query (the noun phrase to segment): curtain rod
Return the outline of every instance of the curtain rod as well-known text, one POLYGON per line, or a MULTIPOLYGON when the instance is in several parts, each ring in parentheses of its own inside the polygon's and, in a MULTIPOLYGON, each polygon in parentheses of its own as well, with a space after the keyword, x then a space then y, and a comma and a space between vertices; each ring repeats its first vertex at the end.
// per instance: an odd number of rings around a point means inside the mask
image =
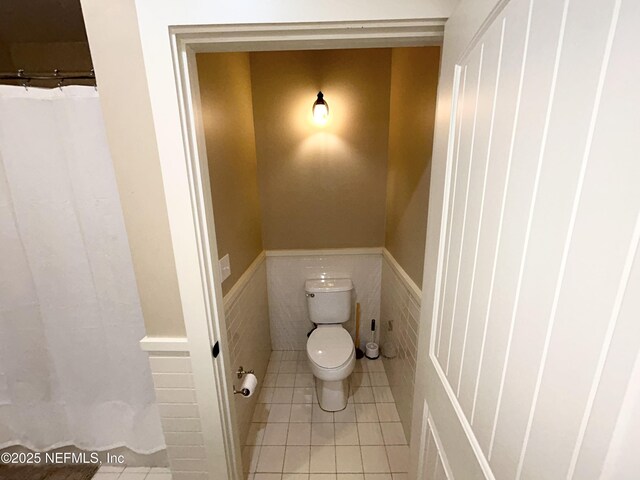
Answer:
POLYGON ((0 73, 0 80, 23 80, 27 82, 34 80, 57 80, 61 81, 66 80, 95 80, 94 70, 75 72, 63 72, 55 68, 52 73, 41 72, 27 73, 22 69, 20 69, 15 72, 4 72, 0 73))

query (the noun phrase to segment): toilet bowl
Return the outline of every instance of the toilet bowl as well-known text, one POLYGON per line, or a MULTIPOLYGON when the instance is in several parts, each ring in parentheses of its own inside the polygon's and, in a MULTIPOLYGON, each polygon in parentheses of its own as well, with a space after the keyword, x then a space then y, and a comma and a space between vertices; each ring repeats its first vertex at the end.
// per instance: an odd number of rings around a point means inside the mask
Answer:
POLYGON ((305 289, 310 320, 318 327, 309 335, 306 349, 310 367, 314 376, 318 401, 322 409, 328 411, 340 411, 346 407, 348 399, 348 378, 355 366, 355 350, 353 341, 349 333, 343 328, 342 324, 349 320, 351 313, 351 298, 353 285, 350 279, 321 279, 305 281, 305 289))
POLYGON ((315 378, 318 401, 322 409, 328 411, 340 411, 346 407, 348 399, 348 378, 355 366, 355 349, 350 334, 340 325, 320 325, 310 336, 307 343, 307 355, 311 370, 315 378))

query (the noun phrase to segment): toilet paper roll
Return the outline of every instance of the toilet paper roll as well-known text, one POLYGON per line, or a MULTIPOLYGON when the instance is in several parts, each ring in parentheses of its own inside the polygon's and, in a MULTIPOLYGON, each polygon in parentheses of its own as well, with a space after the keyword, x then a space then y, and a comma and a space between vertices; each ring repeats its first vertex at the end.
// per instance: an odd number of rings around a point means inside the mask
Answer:
POLYGON ((252 396, 256 388, 258 383, 257 378, 254 374, 248 373, 244 375, 243 381, 241 385, 241 391, 243 392, 243 396, 248 397, 252 396))

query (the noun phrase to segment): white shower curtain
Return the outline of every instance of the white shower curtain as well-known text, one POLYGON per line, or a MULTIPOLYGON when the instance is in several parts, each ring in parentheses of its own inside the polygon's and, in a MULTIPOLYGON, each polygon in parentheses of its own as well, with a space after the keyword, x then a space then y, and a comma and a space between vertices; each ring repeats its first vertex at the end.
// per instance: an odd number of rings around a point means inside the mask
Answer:
POLYGON ((0 86, 0 448, 20 444, 38 451, 71 444, 92 451, 124 446, 144 454, 165 448, 146 355, 139 348, 138 342, 145 334, 124 224, 97 93, 92 87, 67 87, 60 90, 0 86))

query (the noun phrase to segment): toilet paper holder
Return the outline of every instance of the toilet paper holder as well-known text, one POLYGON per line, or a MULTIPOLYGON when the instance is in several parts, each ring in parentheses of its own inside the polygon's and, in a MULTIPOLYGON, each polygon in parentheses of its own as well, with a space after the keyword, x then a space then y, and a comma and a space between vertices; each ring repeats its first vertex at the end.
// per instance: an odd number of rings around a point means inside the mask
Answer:
POLYGON ((254 370, 252 369, 248 371, 243 370, 243 366, 239 366, 239 367, 236 373, 237 374, 237 378, 240 379, 246 374, 254 374, 254 370))
MULTIPOLYGON (((245 371, 241 365, 236 372, 238 378, 240 379, 246 374, 254 374, 254 370, 252 369, 248 371, 245 371)), ((246 388, 242 388, 239 390, 236 389, 235 385, 233 385, 233 394, 240 394, 246 397, 249 396, 249 390, 246 388)))

